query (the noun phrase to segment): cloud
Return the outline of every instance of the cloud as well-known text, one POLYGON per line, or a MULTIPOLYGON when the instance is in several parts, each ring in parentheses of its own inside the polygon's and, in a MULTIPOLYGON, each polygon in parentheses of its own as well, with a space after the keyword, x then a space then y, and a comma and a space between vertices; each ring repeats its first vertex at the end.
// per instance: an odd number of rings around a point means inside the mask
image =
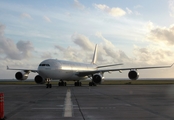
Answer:
POLYGON ((31 57, 31 53, 34 48, 31 42, 29 41, 23 41, 21 40, 19 41, 15 44, 12 39, 6 38, 4 36, 4 31, 5 27, 4 25, 0 25, 0 56, 4 58, 8 58, 16 60, 19 60, 29 58, 31 57))
MULTIPOLYGON (((130 57, 122 50, 117 48, 111 41, 107 39, 99 32, 98 33, 97 31, 96 36, 102 40, 100 41, 102 42, 98 43, 98 50, 97 63, 98 65, 103 64, 122 63, 124 63, 126 66, 133 67, 142 65, 143 66, 158 64, 167 64, 171 62, 172 64, 172 59, 170 58, 174 58, 174 53, 169 49, 164 48, 160 46, 157 46, 153 44, 146 47, 140 47, 134 46, 133 52, 133 56, 131 57, 130 57)), ((79 34, 78 35, 77 33, 72 35, 72 41, 73 41, 75 45, 70 46, 66 48, 56 45, 55 48, 59 51, 56 51, 57 54, 63 56, 62 58, 66 60, 74 61, 79 62, 83 62, 90 63, 92 59, 94 48, 95 44, 87 37, 85 35, 79 34)))
POLYGON ((141 15, 141 13, 135 10, 133 11, 126 7, 126 10, 129 15, 133 14, 139 16, 141 15))
POLYGON ((85 36, 80 34, 74 33, 76 34, 73 34, 71 38, 72 38, 73 42, 82 48, 86 50, 92 50, 94 46, 94 44, 85 36))
POLYGON ((52 58, 52 54, 49 52, 44 52, 43 54, 42 52, 41 58, 46 59, 51 59, 52 58))
POLYGON ((59 50, 59 53, 58 54, 63 56, 63 59, 68 60, 76 61, 81 62, 91 62, 92 58, 92 56, 95 44, 94 44, 85 36, 81 34, 76 33, 72 35, 71 38, 72 40, 75 44, 76 45, 80 47, 80 49, 77 47, 72 46, 65 48, 61 46, 57 45, 55 45, 55 48, 59 50))
POLYGON ((85 6, 78 1, 79 0, 74 0, 74 6, 77 8, 82 10, 85 9, 85 6))
POLYGON ((16 45, 18 49, 18 51, 22 59, 26 58, 30 58, 32 55, 31 56, 31 51, 35 49, 34 48, 31 42, 29 41, 25 41, 22 40, 18 41, 16 45))
POLYGON ((66 50, 62 47, 58 45, 55 45, 55 48, 61 51, 62 51, 66 50))
POLYGON ((147 37, 148 37, 148 39, 154 42, 162 42, 169 45, 174 45, 174 39, 173 41, 174 35, 174 25, 172 25, 168 28, 164 27, 163 28, 161 27, 157 27, 151 30, 147 37))
POLYGON ((43 16, 43 19, 48 22, 52 22, 49 17, 45 16, 43 16))
POLYGON ((111 16, 118 17, 124 16, 126 13, 125 11, 120 8, 116 7, 111 8, 108 6, 104 4, 94 4, 95 7, 111 15, 111 16))
POLYGON ((133 7, 135 8, 134 9, 144 8, 143 7, 142 5, 137 5, 133 7))
POLYGON ((133 13, 132 10, 131 10, 128 8, 126 8, 128 14, 132 14, 133 13))
POLYGON ((100 33, 98 32, 97 31, 96 36, 102 39, 103 40, 101 54, 102 54, 104 55, 102 56, 109 56, 111 60, 109 61, 122 62, 125 61, 123 62, 129 61, 129 58, 128 57, 123 51, 116 48, 115 45, 112 44, 112 42, 103 37, 104 36, 100 33), (103 53, 106 53, 104 54, 103 53))
POLYGON ((21 16, 22 18, 33 19, 28 13, 22 13, 21 16))
POLYGON ((159 46, 155 46, 151 45, 146 47, 141 48, 143 47, 134 46, 134 55, 136 56, 135 61, 135 62, 140 63, 155 64, 164 63, 168 62, 166 63, 172 62, 170 63, 174 62, 170 59, 174 57, 174 53, 171 50, 165 49, 159 46))
MULTIPOLYGON (((81 62, 91 62, 95 45, 95 44, 91 42, 91 40, 85 36, 84 35, 75 33, 75 34, 72 35, 72 40, 75 44, 76 45, 80 47, 80 50, 78 47, 74 46, 68 47, 69 48, 64 48, 58 45, 55 46, 55 48, 59 50, 59 55, 63 55, 63 58, 67 60, 71 60, 81 62)), ((99 64, 104 63, 104 64, 113 63, 113 62, 115 63, 129 61, 129 59, 125 53, 121 50, 117 49, 111 42, 103 37, 101 33, 97 33, 97 37, 101 38, 102 40, 102 41, 98 46, 98 53, 97 60, 99 64)))
POLYGON ((174 0, 169 0, 169 15, 174 18, 174 0))
POLYGON ((1 24, 0 25, 0 37, 4 35, 5 26, 1 24))
POLYGON ((89 58, 90 54, 88 57, 88 54, 84 51, 86 50, 81 49, 80 51, 78 48, 74 47, 69 47, 65 48, 61 47, 58 45, 56 45, 55 48, 59 50, 58 53, 59 51, 58 55, 60 56, 61 54, 64 60, 72 61, 81 62, 91 62, 87 60, 89 60, 89 58))
POLYGON ((146 25, 145 24, 145 28, 148 30, 150 30, 154 29, 154 24, 150 21, 148 21, 146 25))

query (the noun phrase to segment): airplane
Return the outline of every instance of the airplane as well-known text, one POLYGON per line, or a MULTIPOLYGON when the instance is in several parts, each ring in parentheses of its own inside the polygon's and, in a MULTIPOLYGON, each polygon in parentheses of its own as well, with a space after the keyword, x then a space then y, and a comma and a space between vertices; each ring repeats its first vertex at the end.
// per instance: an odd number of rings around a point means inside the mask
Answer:
POLYGON ((25 80, 27 79, 30 72, 38 73, 38 75, 36 75, 34 79, 37 84, 45 84, 46 82, 46 88, 52 88, 52 84, 49 82, 52 80, 59 80, 58 85, 59 86, 65 86, 67 85, 65 81, 75 81, 74 84, 74 86, 82 86, 81 80, 85 80, 85 79, 89 78, 92 80, 89 82, 89 86, 96 86, 97 84, 101 84, 104 80, 104 73, 106 72, 117 71, 121 72, 125 70, 129 70, 128 76, 130 80, 137 80, 139 77, 138 69, 147 69, 164 68, 168 68, 173 66, 173 64, 169 66, 146 67, 144 67, 126 68, 112 69, 101 69, 101 68, 113 66, 123 65, 122 63, 116 64, 104 65, 100 66, 96 65, 98 44, 96 44, 93 56, 92 61, 91 63, 82 63, 69 61, 54 59, 47 59, 41 62, 39 65, 37 70, 27 69, 19 69, 9 68, 7 65, 7 70, 20 70, 15 75, 16 79, 19 80, 25 80))

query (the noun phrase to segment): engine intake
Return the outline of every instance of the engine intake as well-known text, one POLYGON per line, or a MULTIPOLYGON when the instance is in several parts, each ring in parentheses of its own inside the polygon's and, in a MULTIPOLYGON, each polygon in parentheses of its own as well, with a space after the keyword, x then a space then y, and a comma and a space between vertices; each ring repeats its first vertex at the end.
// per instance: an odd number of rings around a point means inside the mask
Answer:
POLYGON ((92 78, 92 81, 96 84, 101 84, 103 81, 104 77, 99 73, 95 74, 94 74, 92 78))
POLYGON ((35 82, 38 84, 44 84, 45 82, 44 78, 39 75, 35 76, 35 82))
POLYGON ((29 73, 27 73, 23 71, 20 71, 15 74, 15 78, 18 80, 26 80, 28 77, 29 73))
POLYGON ((139 77, 139 73, 135 70, 130 70, 130 72, 128 74, 129 79, 133 80, 137 80, 139 77))

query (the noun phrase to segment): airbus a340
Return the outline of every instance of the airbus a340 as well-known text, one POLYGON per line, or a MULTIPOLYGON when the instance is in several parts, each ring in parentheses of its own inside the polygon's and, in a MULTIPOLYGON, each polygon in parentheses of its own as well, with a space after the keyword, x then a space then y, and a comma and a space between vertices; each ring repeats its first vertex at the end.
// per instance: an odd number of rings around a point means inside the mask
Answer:
POLYGON ((83 63, 68 61, 53 59, 49 59, 42 61, 39 65, 37 70, 27 69, 17 69, 9 68, 7 65, 7 70, 18 70, 20 71, 16 73, 15 76, 17 80, 25 80, 27 79, 30 72, 34 72, 39 74, 37 75, 36 75, 34 79, 37 84, 42 84, 46 83, 46 87, 51 89, 52 85, 50 82, 52 80, 59 80, 58 85, 59 86, 66 86, 66 82, 64 81, 75 81, 74 84, 76 86, 80 86, 82 85, 80 81, 89 78, 92 80, 89 82, 89 86, 96 86, 97 84, 101 84, 104 80, 104 73, 107 72, 114 71, 118 71, 129 70, 128 77, 132 80, 137 80, 139 76, 138 69, 145 69, 164 68, 168 68, 172 66, 173 64, 170 66, 165 66, 149 67, 129 68, 109 69, 101 69, 101 68, 113 66, 121 65, 123 64, 117 64, 98 66, 96 65, 97 53, 97 48, 98 46, 96 44, 95 48, 93 58, 91 63, 87 64, 88 63, 83 63))

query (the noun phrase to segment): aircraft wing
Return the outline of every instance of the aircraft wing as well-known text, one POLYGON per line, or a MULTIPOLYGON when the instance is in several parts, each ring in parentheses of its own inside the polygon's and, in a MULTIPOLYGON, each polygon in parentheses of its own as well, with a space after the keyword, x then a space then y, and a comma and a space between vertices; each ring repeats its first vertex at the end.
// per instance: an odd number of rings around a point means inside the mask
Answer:
POLYGON ((91 75, 97 73, 101 73, 113 71, 121 71, 119 72, 126 70, 131 70, 146 69, 152 69, 163 68, 167 68, 172 67, 174 63, 172 65, 168 66, 164 66, 150 67, 142 67, 130 68, 126 68, 112 69, 102 69, 104 70, 100 69, 102 70, 97 69, 99 70, 87 71, 80 71, 75 74, 78 76, 86 76, 91 75))
POLYGON ((100 68, 113 66, 124 65, 121 63, 117 64, 113 64, 109 65, 97 66, 97 68, 100 68))
POLYGON ((21 70, 25 72, 38 72, 38 70, 26 69, 17 69, 9 68, 7 65, 7 70, 21 70))

